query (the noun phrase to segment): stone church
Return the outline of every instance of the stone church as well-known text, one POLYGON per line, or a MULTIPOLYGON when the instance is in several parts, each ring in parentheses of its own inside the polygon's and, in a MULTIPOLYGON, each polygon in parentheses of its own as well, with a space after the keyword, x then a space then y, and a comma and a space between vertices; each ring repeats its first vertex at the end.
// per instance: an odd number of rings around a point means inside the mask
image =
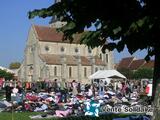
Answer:
POLYGON ((29 31, 29 33, 28 37, 24 54, 24 59, 18 73, 19 77, 19 81, 20 80, 24 82, 31 82, 47 80, 52 80, 56 79, 69 82, 73 80, 75 80, 82 83, 89 83, 89 81, 88 77, 92 74, 98 70, 109 69, 113 69, 114 65, 113 53, 108 51, 104 54, 101 52, 101 48, 99 47, 100 48, 89 49, 86 45, 82 44, 80 46, 79 41, 80 36, 78 35, 74 36, 74 41, 75 42, 71 43, 68 41, 64 41, 62 40, 63 34, 59 32, 56 31, 56 28, 63 26, 66 23, 58 22, 58 21, 53 23, 49 26, 46 26, 32 25, 29 31))

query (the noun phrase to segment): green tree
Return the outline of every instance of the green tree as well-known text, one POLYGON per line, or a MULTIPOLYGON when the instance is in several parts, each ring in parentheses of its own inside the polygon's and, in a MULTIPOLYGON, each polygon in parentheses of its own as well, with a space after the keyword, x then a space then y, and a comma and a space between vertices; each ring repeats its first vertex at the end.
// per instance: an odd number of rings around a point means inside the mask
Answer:
POLYGON ((124 75, 127 79, 133 79, 133 73, 130 69, 126 68, 121 68, 117 70, 124 75))
POLYGON ((142 69, 138 69, 138 70, 134 72, 133 77, 136 79, 142 79, 146 78, 151 79, 153 78, 153 70, 148 68, 140 68, 142 69))
POLYGON ((12 62, 11 64, 10 62, 9 68, 12 69, 18 69, 21 65, 21 63, 19 62, 12 62))
POLYGON ((5 78, 5 80, 10 80, 14 78, 14 74, 6 71, 5 70, 1 70, 0 68, 0 76, 1 78, 5 78))
MULTIPOLYGON (((56 15, 62 21, 67 21, 67 25, 66 25, 61 29, 64 34, 64 39, 70 39, 72 42, 72 35, 74 34, 83 32, 85 28, 94 25, 96 29, 95 31, 86 32, 82 35, 81 39, 81 43, 89 46, 93 48, 97 46, 102 46, 102 50, 104 53, 106 48, 110 50, 117 49, 119 53, 124 49, 125 45, 127 47, 129 52, 132 54, 138 50, 142 50, 144 49, 148 50, 148 55, 147 53, 145 60, 149 60, 151 56, 155 55, 155 63, 153 83, 153 94, 152 99, 154 102, 155 107, 159 108, 158 103, 159 105, 159 97, 160 91, 159 87, 160 83, 160 44, 159 40, 160 24, 160 9, 158 0, 98 0, 100 1, 94 0, 60 0, 62 1, 45 8, 29 12, 29 18, 33 18, 37 16, 44 18, 56 15), (106 38, 110 38, 111 40, 106 43, 106 38)), ((153 112, 155 117, 152 119, 158 120, 160 112, 157 108, 157 110, 153 112)))

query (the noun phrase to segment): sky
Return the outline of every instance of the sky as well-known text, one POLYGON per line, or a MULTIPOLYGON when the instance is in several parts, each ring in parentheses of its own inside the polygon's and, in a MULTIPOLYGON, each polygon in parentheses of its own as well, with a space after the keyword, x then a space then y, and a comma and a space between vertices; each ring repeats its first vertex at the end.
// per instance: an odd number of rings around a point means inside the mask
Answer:
MULTIPOLYGON (((28 12, 32 10, 37 9, 48 7, 50 5, 55 1, 53 0, 1 0, 0 9, 0 16, 1 14, 0 21, 0 66, 7 67, 8 67, 11 62, 22 62, 24 57, 24 50, 25 48, 29 30, 32 24, 43 25, 48 25, 50 18, 45 19, 39 18, 37 17, 31 20, 28 19, 28 12)), ((129 57, 130 55, 125 48, 124 52, 118 53, 116 52, 118 51, 114 51, 114 59, 116 63, 120 61, 123 57, 129 57)), ((132 56, 134 56, 138 58, 144 58, 146 52, 144 51, 140 52, 137 52, 137 53, 132 56)))

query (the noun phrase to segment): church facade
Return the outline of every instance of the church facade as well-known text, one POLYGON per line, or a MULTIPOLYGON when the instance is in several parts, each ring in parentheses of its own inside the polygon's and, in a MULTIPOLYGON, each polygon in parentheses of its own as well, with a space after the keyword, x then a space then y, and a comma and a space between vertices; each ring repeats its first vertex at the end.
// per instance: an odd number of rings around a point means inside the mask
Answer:
POLYGON ((56 28, 59 27, 60 23, 56 23, 51 26, 44 26, 32 25, 30 31, 29 29, 29 33, 28 37, 24 54, 24 59, 18 73, 19 80, 26 82, 33 82, 46 80, 50 80, 59 79, 57 80, 72 82, 70 81, 75 80, 82 83, 89 83, 89 81, 88 77, 92 74, 98 70, 109 69, 113 69, 114 65, 113 53, 108 51, 104 54, 101 52, 101 48, 100 47, 92 49, 90 49, 85 45, 81 44, 81 46, 78 41, 80 37, 78 35, 74 37, 74 41, 75 42, 71 43, 68 41, 64 41, 62 40, 63 34, 56 31, 56 28))

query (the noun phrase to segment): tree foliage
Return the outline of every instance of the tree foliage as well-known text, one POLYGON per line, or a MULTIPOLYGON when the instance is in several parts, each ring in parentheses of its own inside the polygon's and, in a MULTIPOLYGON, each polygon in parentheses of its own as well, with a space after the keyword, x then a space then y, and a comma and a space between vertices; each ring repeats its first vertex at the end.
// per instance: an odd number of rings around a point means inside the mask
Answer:
POLYGON ((5 70, 1 70, 0 68, 0 78, 5 78, 5 80, 10 80, 14 78, 14 74, 6 71, 5 70))
POLYGON ((141 68, 135 71, 133 71, 127 68, 122 68, 117 70, 119 71, 119 72, 123 74, 123 75, 127 77, 127 79, 136 79, 134 80, 139 79, 145 79, 143 78, 152 79, 153 77, 153 69, 149 68, 141 68))
POLYGON ((9 68, 12 69, 18 69, 21 65, 21 63, 19 62, 12 62, 11 64, 10 62, 9 68))
POLYGON ((145 79, 143 78, 152 79, 153 77, 153 69, 145 68, 140 68, 142 69, 138 69, 138 70, 134 72, 133 77, 133 78, 138 79, 145 79))
POLYGON ((122 68, 117 70, 124 75, 127 79, 134 79, 133 75, 134 77, 133 71, 127 68, 122 68))
POLYGON ((37 9, 33 11, 29 12, 29 18, 33 18, 37 16, 44 18, 55 15, 61 19, 61 21, 67 21, 68 24, 61 29, 64 33, 64 39, 71 39, 73 34, 79 33, 83 32, 85 27, 91 27, 93 24, 96 28, 96 31, 93 31, 86 34, 81 38, 81 43, 92 47, 93 48, 99 46, 103 46, 103 52, 107 48, 111 50, 116 49, 120 52, 124 49, 125 45, 127 46, 129 52, 132 54, 139 49, 148 49, 148 54, 146 57, 147 61, 150 56, 154 55, 154 47, 157 42, 157 39, 159 35, 157 32, 160 26, 158 20, 157 15, 160 14, 156 11, 160 8, 154 9, 157 7, 156 2, 151 2, 148 0, 140 0, 142 1, 134 0, 123 0, 119 1, 115 0, 98 0, 100 1, 92 0, 61 0, 61 2, 54 4, 49 7, 38 10, 37 9), (107 37, 110 37, 112 41, 105 45, 107 37), (135 44, 137 40, 137 44, 135 44))

